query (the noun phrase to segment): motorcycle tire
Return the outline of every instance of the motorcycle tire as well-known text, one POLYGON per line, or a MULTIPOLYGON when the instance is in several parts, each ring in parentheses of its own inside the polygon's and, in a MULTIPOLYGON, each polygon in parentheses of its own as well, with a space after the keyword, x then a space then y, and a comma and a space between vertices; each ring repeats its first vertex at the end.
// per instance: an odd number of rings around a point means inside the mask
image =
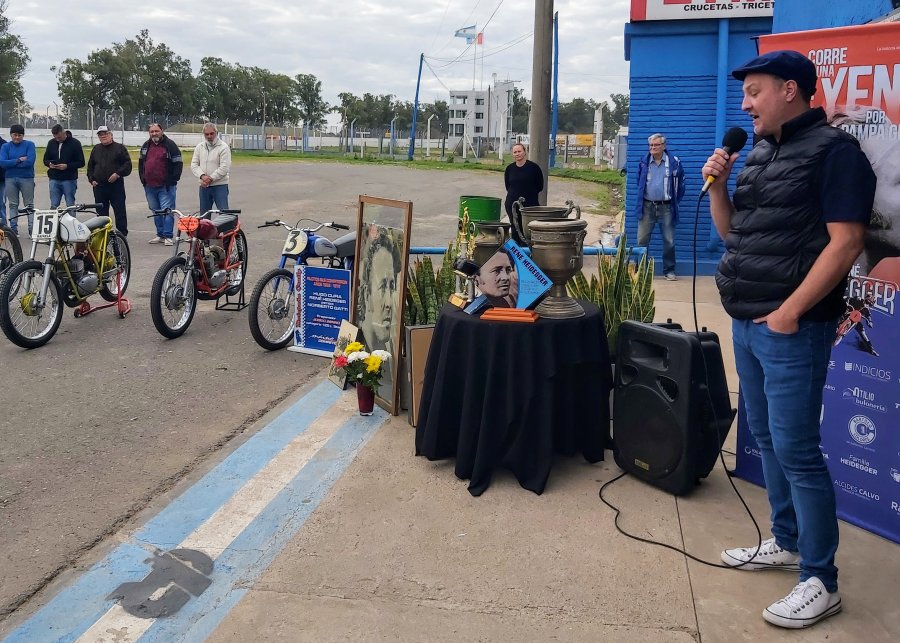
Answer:
POLYGON ((23 258, 21 246, 17 234, 5 225, 0 227, 0 237, 2 237, 2 241, 0 241, 0 275, 10 268, 14 265, 21 262, 23 258))
MULTIPOLYGON (((243 230, 239 230, 235 236, 233 252, 241 262, 241 268, 235 269, 240 271, 238 277, 232 281, 232 283, 225 292, 225 295, 232 296, 240 292, 247 274, 248 258, 247 240, 243 230)), ((234 263, 233 260, 228 263, 234 263)))
POLYGON ((131 268, 131 259, 130 248, 125 237, 117 231, 112 231, 107 240, 106 250, 107 254, 116 258, 117 275, 113 275, 109 280, 103 282, 99 291, 102 298, 109 302, 117 302, 119 291, 123 296, 129 284, 131 268))
POLYGON ((187 260, 182 256, 173 256, 162 264, 155 275, 151 289, 150 300, 150 312, 155 327, 160 334, 169 339, 180 337, 187 330, 195 313, 197 304, 196 287, 193 277, 187 267, 187 260), (187 274, 187 292, 181 292, 181 284, 184 280, 187 274), (173 310, 178 317, 166 318, 173 310))
POLYGON ((294 322, 296 314, 296 291, 292 287, 294 274, 286 269, 273 269, 265 274, 255 286, 249 302, 249 319, 251 334, 256 342, 264 349, 272 351, 284 348, 290 342, 294 332, 294 322), (276 327, 273 322, 288 322, 276 327))
POLYGON ((22 348, 31 349, 43 346, 55 335, 61 323, 64 306, 61 293, 61 287, 55 274, 51 271, 47 289, 48 305, 43 309, 48 312, 47 323, 38 333, 27 334, 19 327, 19 323, 24 322, 30 324, 29 320, 43 318, 44 310, 40 315, 28 314, 24 308, 26 299, 33 299, 40 290, 40 286, 35 287, 35 282, 43 283, 44 265, 38 261, 28 261, 15 264, 5 272, 0 280, 0 327, 9 340, 22 348), (24 291, 24 279, 29 272, 33 277, 28 293, 24 291))

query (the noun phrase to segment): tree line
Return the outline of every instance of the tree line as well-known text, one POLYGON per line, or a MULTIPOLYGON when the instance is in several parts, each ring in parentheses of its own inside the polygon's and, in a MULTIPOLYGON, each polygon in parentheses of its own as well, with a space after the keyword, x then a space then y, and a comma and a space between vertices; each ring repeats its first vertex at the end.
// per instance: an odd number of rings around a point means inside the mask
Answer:
MULTIPOLYGON (((332 106, 322 98, 322 82, 311 74, 285 75, 259 67, 231 63, 217 57, 202 57, 198 74, 193 75, 190 61, 178 55, 164 43, 155 42, 147 30, 141 30, 135 37, 92 52, 85 59, 67 58, 54 68, 60 98, 67 107, 91 105, 95 111, 122 110, 127 114, 145 113, 170 123, 199 116, 206 120, 284 125, 302 122, 313 128, 324 126, 327 113, 337 112, 345 125, 353 123, 357 131, 377 131, 394 121, 398 130, 409 130, 412 122, 413 102, 396 99, 395 95, 363 93, 360 97, 347 91, 338 95, 339 103, 332 106)), ((25 99, 20 80, 30 59, 25 43, 10 31, 6 14, 7 0, 0 0, 0 100, 25 99)), ((592 133, 596 101, 577 98, 567 103, 560 103, 558 113, 559 133, 592 133)), ((433 114, 432 137, 448 132, 449 108, 446 100, 436 101, 419 105, 419 130, 424 133, 426 120, 433 114)), ((613 107, 604 111, 604 130, 608 138, 617 127, 628 122, 628 95, 613 94, 613 107)), ((516 133, 528 130, 529 102, 518 87, 513 95, 512 128, 516 133)))

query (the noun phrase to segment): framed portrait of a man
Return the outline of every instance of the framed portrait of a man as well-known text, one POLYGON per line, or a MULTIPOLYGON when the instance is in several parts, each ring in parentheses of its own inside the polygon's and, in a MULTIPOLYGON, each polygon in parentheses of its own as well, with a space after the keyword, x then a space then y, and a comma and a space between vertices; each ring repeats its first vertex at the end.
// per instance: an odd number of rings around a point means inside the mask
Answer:
POLYGON ((412 202, 360 195, 359 200, 356 257, 356 269, 354 273, 354 289, 353 322, 360 330, 361 340, 368 351, 384 350, 391 354, 376 394, 376 403, 393 415, 397 415, 399 407, 399 359, 403 328, 402 323, 408 265, 412 202))

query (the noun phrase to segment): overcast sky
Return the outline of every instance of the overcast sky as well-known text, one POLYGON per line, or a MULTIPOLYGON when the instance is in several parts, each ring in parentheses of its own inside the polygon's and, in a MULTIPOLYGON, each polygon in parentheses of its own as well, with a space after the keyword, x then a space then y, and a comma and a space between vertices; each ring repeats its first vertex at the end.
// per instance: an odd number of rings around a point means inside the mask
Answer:
MULTIPOLYGON (((164 42, 179 56, 189 59, 196 74, 202 57, 215 56, 232 63, 262 67, 283 74, 312 73, 321 81, 325 100, 335 104, 339 92, 387 94, 413 101, 419 53, 423 52, 438 78, 425 66, 422 77, 421 103, 447 98, 447 88, 466 89, 487 87, 494 73, 501 79, 517 80, 530 98, 534 13, 534 0, 304 0, 289 2, 275 0, 217 1, 158 0, 99 3, 68 0, 9 0, 8 14, 13 22, 11 31, 24 39, 32 61, 22 80, 27 100, 37 108, 58 99, 55 76, 49 69, 67 57, 85 59, 90 52, 133 37, 145 27, 156 42, 164 42), (486 24, 483 47, 479 47, 474 74, 471 49, 464 54, 466 40, 454 37, 454 30, 476 23, 480 29, 486 24)), ((631 3, 627 0, 556 0, 560 34, 559 91, 562 102, 577 97, 607 100, 610 94, 628 92, 628 65, 624 60, 623 31, 631 3)))

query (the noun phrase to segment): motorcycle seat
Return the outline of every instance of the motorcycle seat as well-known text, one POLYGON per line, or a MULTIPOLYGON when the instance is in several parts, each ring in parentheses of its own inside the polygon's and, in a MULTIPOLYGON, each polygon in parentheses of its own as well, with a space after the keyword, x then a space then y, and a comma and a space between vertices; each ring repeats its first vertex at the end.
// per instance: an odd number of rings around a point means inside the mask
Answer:
POLYGON ((84 222, 84 224, 88 229, 92 231, 103 227, 110 223, 110 219, 108 216, 96 216, 84 222))
POLYGON ((333 242, 337 251, 336 256, 339 258, 349 257, 354 256, 356 247, 356 232, 350 232, 338 238, 333 242))
POLYGON ((235 229, 238 221, 238 216, 233 214, 220 214, 213 219, 212 222, 216 227, 219 233, 223 234, 235 229))

